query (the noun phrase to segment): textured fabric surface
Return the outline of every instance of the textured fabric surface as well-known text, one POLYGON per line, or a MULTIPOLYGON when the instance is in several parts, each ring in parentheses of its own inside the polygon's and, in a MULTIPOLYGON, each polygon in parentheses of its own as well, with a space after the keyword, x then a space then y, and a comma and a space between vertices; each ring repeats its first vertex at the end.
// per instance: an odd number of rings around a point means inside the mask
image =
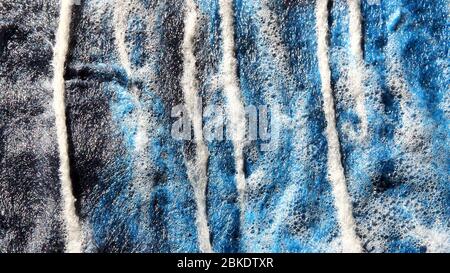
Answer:
MULTIPOLYGON (((348 231, 362 252, 450 252, 449 113, 449 0, 233 0, 80 0, 71 7, 72 18, 65 67, 65 102, 71 181, 84 252, 346 252, 348 231), (256 140, 246 141, 241 152, 239 139, 209 140, 199 141, 195 121, 196 110, 212 106, 215 114, 222 113, 226 121, 239 125, 243 107, 267 106, 271 115, 267 138, 259 129, 256 140), (173 126, 181 121, 175 109, 184 104, 194 123, 190 139, 176 139, 173 126), (326 85, 331 88, 334 117, 327 114, 326 85), (336 125, 338 147, 334 147, 330 133, 330 121, 336 125), (335 183, 339 174, 336 164, 342 168, 344 184, 335 183), (325 3, 326 17, 318 17, 321 3, 325 3), (329 82, 323 81, 326 69, 331 73, 329 82), (319 53, 326 44, 325 56, 319 53)), ((62 252, 67 250, 67 216, 64 212, 53 95, 54 70, 52 66, 56 32, 60 23, 60 1, 0 0, 0 252, 62 252)), ((207 115, 199 125, 205 125, 212 117, 207 115)), ((233 130, 225 125, 225 135, 233 130)))

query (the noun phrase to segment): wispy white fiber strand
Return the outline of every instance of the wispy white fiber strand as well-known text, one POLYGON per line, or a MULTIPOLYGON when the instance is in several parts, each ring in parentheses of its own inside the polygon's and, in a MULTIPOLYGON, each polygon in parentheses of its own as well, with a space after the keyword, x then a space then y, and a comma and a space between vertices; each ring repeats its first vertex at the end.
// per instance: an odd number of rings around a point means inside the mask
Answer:
MULTIPOLYGON (((132 101, 136 108, 136 110, 132 117, 132 121, 136 123, 136 132, 134 136, 134 156, 136 157, 134 161, 134 172, 133 185, 136 185, 136 189, 144 196, 149 198, 153 185, 153 181, 148 179, 148 170, 152 168, 152 163, 148 158, 149 135, 148 132, 153 124, 150 123, 148 119, 148 113, 145 109, 139 98, 139 91, 136 85, 131 82, 129 89, 132 101)), ((129 79, 133 79, 136 75, 129 58, 129 52, 126 41, 126 34, 128 26, 128 21, 127 19, 130 11, 130 7, 138 9, 142 7, 134 6, 131 0, 116 0, 114 7, 113 20, 114 18, 114 27, 115 45, 117 49, 120 64, 124 69, 129 79)))
POLYGON ((362 39, 362 20, 360 4, 360 0, 347 0, 349 9, 349 25, 350 49, 352 58, 349 76, 350 85, 350 89, 355 99, 356 105, 356 111, 361 123, 361 139, 363 139, 367 136, 368 126, 367 114, 365 107, 365 98, 363 88, 363 74, 364 69, 363 62, 363 54, 361 41, 362 39))
POLYGON ((66 240, 65 251, 69 253, 80 253, 82 248, 81 229, 79 219, 76 213, 75 204, 76 199, 73 194, 72 183, 70 175, 70 165, 68 151, 68 137, 65 112, 66 108, 65 103, 65 87, 64 74, 66 58, 68 51, 70 35, 70 24, 71 24, 73 0, 62 0, 60 6, 60 13, 59 22, 56 34, 53 61, 54 74, 53 83, 53 106, 55 114, 55 124, 56 128, 58 149, 60 162, 59 170, 61 183, 61 190, 63 206, 63 215, 66 232, 66 240))
POLYGON ((242 101, 237 74, 237 62, 235 54, 234 25, 234 18, 233 1, 229 0, 219 0, 219 11, 221 18, 221 31, 223 42, 223 58, 222 62, 223 84, 223 88, 227 103, 230 134, 234 148, 234 152, 236 171, 236 181, 242 215, 244 211, 246 184, 244 170, 244 165, 243 150, 245 142, 245 110, 242 101))
POLYGON ((126 16, 128 12, 128 8, 130 0, 116 0, 115 5, 113 16, 115 24, 115 28, 114 32, 115 38, 115 42, 118 52, 119 60, 126 72, 129 77, 132 73, 131 64, 128 56, 128 52, 125 41, 126 36, 127 24, 126 16))
POLYGON ((183 73, 181 83, 186 105, 187 111, 193 125, 194 134, 194 138, 196 146, 196 157, 195 164, 189 164, 188 166, 191 170, 190 180, 194 189, 196 199, 197 209, 196 219, 200 251, 207 253, 212 252, 212 247, 210 241, 210 237, 206 211, 206 190, 208 178, 207 175, 207 166, 209 154, 208 149, 204 142, 203 136, 202 115, 202 105, 198 95, 198 89, 196 65, 196 59, 194 55, 194 41, 197 31, 198 10, 193 0, 186 0, 186 5, 184 25, 184 34, 182 47, 183 59, 183 73))
POLYGON ((341 161, 340 145, 336 125, 336 116, 334 106, 334 100, 331 87, 331 73, 329 65, 328 46, 327 38, 328 36, 328 0, 317 0, 316 5, 316 21, 317 43, 317 55, 322 86, 323 104, 323 108, 327 124, 326 131, 326 135, 328 146, 328 174, 332 189, 338 222, 341 228, 342 244, 342 248, 343 252, 362 252, 361 244, 355 232, 356 225, 352 213, 352 208, 344 174, 344 170, 341 161))

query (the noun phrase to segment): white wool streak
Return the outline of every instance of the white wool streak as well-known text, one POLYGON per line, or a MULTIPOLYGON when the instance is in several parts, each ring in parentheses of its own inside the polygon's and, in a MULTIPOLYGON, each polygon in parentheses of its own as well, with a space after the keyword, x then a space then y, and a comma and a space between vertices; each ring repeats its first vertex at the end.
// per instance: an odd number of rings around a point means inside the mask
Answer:
POLYGON ((187 111, 193 125, 194 135, 194 139, 196 146, 196 164, 189 164, 191 174, 190 179, 195 193, 197 209, 196 219, 200 251, 208 253, 212 252, 212 247, 210 241, 210 237, 206 211, 206 190, 208 178, 207 177, 207 166, 209 154, 208 149, 203 140, 202 113, 202 106, 201 101, 198 96, 198 87, 196 67, 196 60, 194 54, 194 41, 197 30, 197 23, 198 13, 197 8, 193 0, 186 0, 186 5, 184 25, 184 34, 182 47, 183 59, 183 73, 181 83, 186 105, 187 111))
POLYGON ((237 188, 241 205, 241 214, 244 210, 244 204, 246 185, 244 170, 244 163, 243 152, 245 137, 245 112, 241 97, 237 75, 237 61, 235 56, 234 43, 234 22, 232 0, 219 0, 219 4, 220 8, 219 12, 221 17, 221 28, 223 43, 223 61, 222 59, 223 87, 224 93, 227 100, 228 115, 230 136, 232 140, 234 148, 235 165, 236 171, 236 180, 237 188))
POLYGON ((115 38, 115 43, 118 50, 119 60, 126 72, 129 77, 132 73, 131 64, 128 55, 128 51, 125 42, 127 26, 127 20, 128 6, 130 5, 129 0, 116 0, 113 17, 114 17, 114 22, 115 32, 114 30, 115 38))
POLYGON ((341 229, 342 243, 342 248, 343 252, 361 252, 362 250, 360 242, 355 232, 355 222, 352 213, 352 208, 344 174, 344 170, 341 161, 340 145, 336 125, 336 116, 334 106, 334 100, 331 87, 331 73, 329 65, 328 46, 327 37, 328 39, 328 0, 317 0, 316 5, 317 52, 320 75, 322 84, 323 108, 327 124, 326 131, 326 135, 328 146, 328 172, 329 178, 332 188, 336 210, 337 219, 341 229))
MULTIPOLYGON (((134 157, 135 155, 133 170, 134 174, 133 183, 135 189, 148 199, 153 187, 153 181, 148 179, 148 170, 152 168, 152 162, 149 160, 147 155, 149 143, 149 137, 148 132, 152 124, 149 123, 148 116, 148 112, 145 111, 144 107, 139 98, 139 91, 135 84, 131 82, 129 89, 132 101, 136 107, 136 111, 131 118, 131 122, 136 123, 136 132, 134 138, 134 157)), ((128 18, 130 7, 138 9, 141 8, 133 5, 132 1, 128 0, 116 0, 114 8, 114 25, 115 45, 117 49, 120 63, 124 69, 129 79, 134 79, 136 75, 129 58, 128 47, 126 43, 126 35, 128 23, 128 18)), ((147 73, 146 77, 150 77, 147 73)))
POLYGON ((363 80, 363 76, 362 74, 364 70, 363 61, 363 56, 361 40, 362 40, 362 20, 360 4, 360 0, 348 0, 349 14, 349 25, 350 47, 351 54, 353 59, 351 63, 351 67, 349 73, 350 89, 355 99, 356 105, 356 111, 361 123, 361 138, 363 139, 367 136, 368 124, 365 106, 365 98, 362 85, 363 80))
POLYGON ((76 213, 75 204, 76 199, 73 195, 72 183, 70 175, 70 165, 68 151, 68 136, 66 123, 65 104, 65 87, 64 74, 66 58, 68 50, 70 35, 70 28, 73 0, 62 0, 60 8, 60 17, 55 39, 55 43, 53 59, 54 74, 53 83, 54 96, 53 101, 53 106, 55 114, 55 122, 60 163, 59 169, 61 182, 61 190, 63 206, 63 214, 66 231, 66 240, 65 251, 71 253, 80 253, 82 248, 81 229, 79 219, 76 213))

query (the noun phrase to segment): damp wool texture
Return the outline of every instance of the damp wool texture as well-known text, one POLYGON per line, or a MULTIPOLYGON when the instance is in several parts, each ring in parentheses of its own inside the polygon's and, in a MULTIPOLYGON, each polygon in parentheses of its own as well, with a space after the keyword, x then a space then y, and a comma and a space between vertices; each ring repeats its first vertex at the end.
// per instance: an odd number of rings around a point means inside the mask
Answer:
POLYGON ((450 252, 450 151, 449 138, 450 92, 449 63, 450 29, 448 0, 69 0, 0 0, 0 252, 372 252, 450 252), (245 140, 247 121, 246 109, 253 106, 261 113, 261 106, 267 106, 270 113, 269 138, 262 138, 260 116, 256 140, 245 140), (215 115, 205 115, 208 106, 215 106, 213 114, 222 114, 225 127, 222 140, 209 140, 203 128, 215 115), (174 138, 174 125, 181 120, 177 110, 184 107, 190 139, 174 138))

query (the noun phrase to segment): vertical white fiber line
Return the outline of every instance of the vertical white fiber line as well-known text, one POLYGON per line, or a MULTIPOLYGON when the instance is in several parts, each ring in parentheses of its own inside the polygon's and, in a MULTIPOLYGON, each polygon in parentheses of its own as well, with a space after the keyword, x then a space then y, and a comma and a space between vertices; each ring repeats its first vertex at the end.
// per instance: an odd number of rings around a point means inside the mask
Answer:
POLYGON ((187 111, 193 124, 194 135, 194 139, 196 146, 196 157, 195 164, 190 164, 187 166, 191 169, 189 172, 195 175, 190 175, 190 179, 194 190, 196 200, 197 210, 196 219, 200 251, 208 253, 212 252, 212 247, 210 241, 210 237, 206 211, 206 190, 208 178, 207 177, 207 166, 209 154, 208 149, 203 140, 202 111, 202 104, 198 94, 198 87, 196 65, 196 60, 194 54, 194 43, 195 35, 198 31, 197 26, 198 13, 196 5, 193 0, 186 0, 184 27, 184 34, 182 47, 183 59, 183 73, 181 83, 186 105, 187 111))
POLYGON ((65 92, 65 87, 64 74, 66 58, 68 50, 70 35, 70 28, 72 13, 73 0, 61 0, 59 23, 56 34, 53 61, 54 72, 53 85, 53 106, 55 114, 55 122, 60 163, 59 169, 61 182, 61 190, 63 206, 63 214, 66 231, 66 242, 65 251, 71 253, 80 253, 82 245, 81 236, 81 228, 78 217, 76 213, 75 204, 76 199, 73 195, 72 183, 70 175, 70 165, 68 151, 68 137, 66 121, 65 92))
POLYGON ((362 85, 364 68, 363 63, 363 54, 361 40, 362 42, 362 18, 361 13, 360 0, 347 0, 349 9, 349 26, 350 48, 352 59, 349 73, 350 89, 355 99, 356 105, 356 111, 361 123, 361 138, 363 139, 367 136, 368 126, 367 115, 365 107, 365 98, 362 85))
POLYGON ((223 42, 223 61, 222 59, 223 87, 224 93, 227 100, 228 115, 230 136, 234 147, 234 152, 236 172, 236 182, 239 195, 241 210, 241 218, 244 212, 245 196, 246 184, 244 172, 244 163, 243 152, 245 137, 245 110, 242 102, 237 75, 237 62, 235 54, 234 27, 234 13, 232 0, 219 0, 219 11, 221 18, 221 31, 223 42))
POLYGON ((127 76, 131 76, 132 72, 131 65, 128 55, 128 51, 125 43, 126 37, 127 23, 126 16, 128 12, 128 7, 130 4, 130 0, 116 0, 113 14, 115 31, 114 32, 115 38, 115 42, 118 52, 119 60, 126 72, 127 76))
POLYGON ((362 250, 359 239, 356 235, 355 229, 356 225, 352 213, 352 208, 348 192, 344 174, 344 170, 341 161, 340 145, 336 125, 336 116, 334 106, 334 100, 331 87, 331 73, 329 65, 328 46, 327 38, 328 36, 328 0, 317 0, 316 5, 316 21, 317 43, 317 52, 318 62, 321 80, 323 100, 323 108, 327 124, 326 130, 326 134, 328 146, 328 174, 332 189, 336 209, 337 219, 341 229, 342 239, 342 246, 343 252, 361 252, 362 250))
POLYGON ((127 20, 131 5, 134 4, 129 0, 116 0, 114 6, 113 21, 114 19, 114 31, 115 43, 120 63, 124 69, 131 83, 128 87, 133 104, 136 106, 136 110, 133 114, 133 122, 136 122, 136 132, 134 136, 135 147, 133 152, 135 157, 133 169, 134 176, 133 180, 133 184, 140 193, 149 198, 151 189, 153 188, 153 181, 148 179, 148 169, 153 168, 152 163, 148 158, 147 154, 149 145, 149 136, 148 132, 152 124, 149 123, 148 114, 145 110, 144 107, 139 98, 139 91, 137 86, 132 81, 135 71, 133 68, 129 58, 128 48, 126 42, 126 35, 128 24, 128 20, 127 20), (143 185, 147 185, 143 191, 142 189, 143 185))

